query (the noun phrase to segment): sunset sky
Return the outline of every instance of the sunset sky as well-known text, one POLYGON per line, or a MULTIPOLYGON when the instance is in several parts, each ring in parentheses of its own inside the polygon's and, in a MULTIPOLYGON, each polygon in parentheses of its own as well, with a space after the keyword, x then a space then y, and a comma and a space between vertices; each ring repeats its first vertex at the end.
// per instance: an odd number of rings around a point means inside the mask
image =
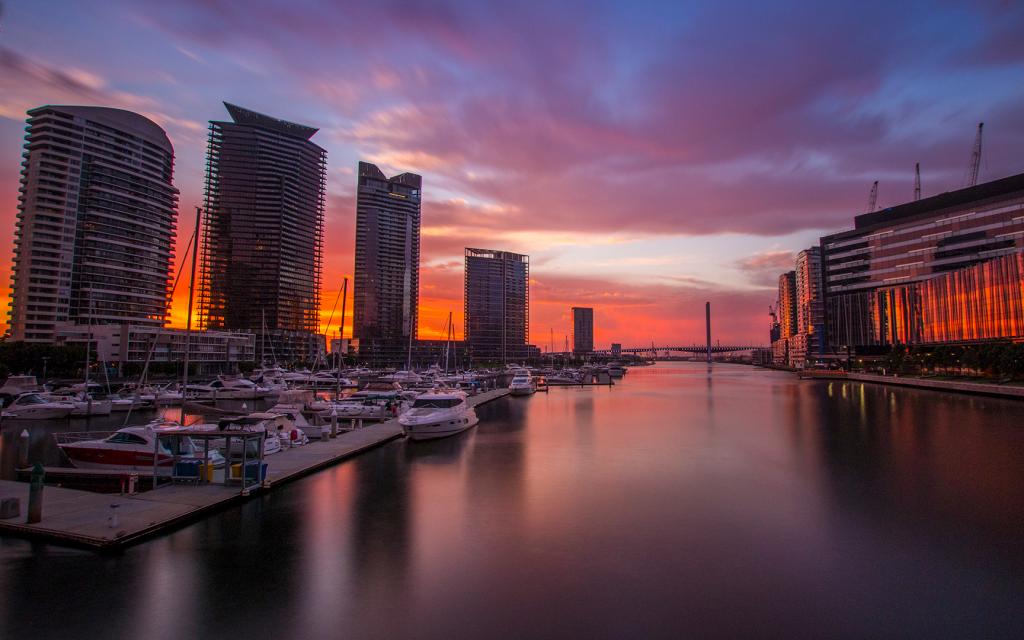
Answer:
MULTIPOLYGON (((879 205, 890 206, 912 198, 914 162, 920 161, 925 196, 964 186, 976 124, 986 122, 982 181, 1024 171, 1024 3, 1007 1, 794 3, 734 2, 354 2, 13 0, 0 13, 0 225, 9 240, 0 244, 0 304, 6 307, 25 110, 44 104, 97 104, 139 111, 165 127, 175 147, 180 204, 179 256, 190 233, 193 207, 201 202, 207 120, 228 118, 221 101, 320 128, 313 140, 328 150, 328 200, 323 297, 325 323, 343 277, 353 275, 355 166, 360 159, 378 163, 387 174, 411 171, 424 175, 420 333, 439 337, 451 309, 461 338, 463 246, 502 249, 531 255, 531 340, 546 350, 552 329, 557 350, 571 331, 569 306, 595 306, 596 346, 702 341, 704 300, 713 302, 716 340, 764 345, 778 272, 792 268, 793 255, 827 232, 852 227, 852 216, 866 209, 871 182, 879 179, 879 205)), ((174 324, 183 324, 187 291, 181 285, 174 300, 174 324)))

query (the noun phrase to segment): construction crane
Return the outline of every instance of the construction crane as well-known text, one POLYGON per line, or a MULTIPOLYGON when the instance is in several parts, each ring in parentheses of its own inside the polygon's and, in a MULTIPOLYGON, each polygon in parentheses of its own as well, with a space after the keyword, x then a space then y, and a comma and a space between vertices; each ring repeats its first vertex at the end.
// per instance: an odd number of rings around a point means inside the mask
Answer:
POLYGON ((870 192, 868 207, 867 212, 869 213, 874 212, 876 208, 878 191, 878 186, 879 182, 876 180, 874 182, 870 192))
POLYGON ((979 123, 968 170, 968 181, 967 186, 976 186, 978 179, 981 160, 982 146, 983 122, 979 123))
POLYGON ((921 190, 920 167, 920 163, 915 163, 915 171, 914 194, 914 201, 917 201, 921 199, 921 190))

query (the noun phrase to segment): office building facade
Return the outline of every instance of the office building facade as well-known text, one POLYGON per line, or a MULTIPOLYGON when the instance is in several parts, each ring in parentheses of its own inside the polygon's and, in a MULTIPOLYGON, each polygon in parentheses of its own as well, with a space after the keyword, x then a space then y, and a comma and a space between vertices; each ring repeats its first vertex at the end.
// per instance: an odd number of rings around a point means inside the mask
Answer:
POLYGON ((161 328, 167 320, 170 302, 169 283, 176 229, 178 191, 173 185, 174 150, 164 131, 154 122, 138 114, 114 108, 77 106, 45 106, 30 110, 22 166, 11 283, 12 295, 9 314, 10 340, 43 343, 54 343, 59 332, 75 325, 127 323, 161 328))
POLYGON ((359 352, 374 357, 392 358, 404 353, 407 345, 417 337, 422 179, 418 174, 404 173, 389 178, 375 165, 361 161, 358 166, 357 189, 355 268, 354 279, 353 337, 358 343, 359 352))
POLYGON ((535 350, 531 350, 527 343, 529 336, 529 256, 510 252, 471 248, 465 248, 464 334, 467 347, 473 360, 480 362, 511 362, 531 357, 535 350))
POLYGON ((310 140, 318 129, 278 119, 225 103, 231 121, 210 121, 203 224, 202 281, 198 296, 200 325, 203 329, 241 331, 257 334, 257 356, 261 361, 278 360, 286 362, 314 359, 325 339, 318 335, 326 185, 326 151, 310 140))
POLYGON ((577 354, 588 353, 594 351, 594 314, 592 308, 576 307, 572 307, 573 329, 573 352, 577 354))
POLYGON ((900 344, 937 344, 1024 337, 1019 321, 1020 277, 1020 255, 1024 250, 1024 173, 882 210, 856 217, 854 229, 821 238, 827 348, 839 354, 848 349, 870 350, 900 344))

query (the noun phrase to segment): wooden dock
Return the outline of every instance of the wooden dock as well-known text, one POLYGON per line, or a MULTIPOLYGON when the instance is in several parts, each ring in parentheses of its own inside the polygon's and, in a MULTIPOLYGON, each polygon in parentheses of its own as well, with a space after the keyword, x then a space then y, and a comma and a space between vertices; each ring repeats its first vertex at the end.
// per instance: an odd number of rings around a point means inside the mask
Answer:
MULTIPOLYGON (((314 441, 304 446, 288 449, 267 458, 267 477, 262 487, 252 489, 244 496, 239 488, 215 484, 172 484, 134 495, 105 494, 48 486, 44 490, 42 522, 26 524, 29 483, 0 480, 0 498, 19 497, 21 504, 21 516, 0 521, 0 533, 95 549, 117 549, 155 535, 166 533, 213 511, 227 507, 344 460, 402 436, 401 425, 394 419, 339 434, 336 438, 326 441, 314 441), (110 519, 115 512, 118 523, 112 527, 110 519)), ((507 396, 508 389, 497 389, 469 397, 469 403, 474 407, 507 396)))

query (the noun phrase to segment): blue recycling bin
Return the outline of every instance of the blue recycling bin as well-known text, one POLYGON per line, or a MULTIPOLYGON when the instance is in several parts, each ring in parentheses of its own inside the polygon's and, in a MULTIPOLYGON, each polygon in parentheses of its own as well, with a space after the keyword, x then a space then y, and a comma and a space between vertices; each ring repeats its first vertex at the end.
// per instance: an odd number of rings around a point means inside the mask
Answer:
POLYGON ((267 463, 256 460, 246 461, 245 472, 245 478, 247 482, 262 482, 266 479, 267 469, 267 463))
POLYGON ((201 468, 202 462, 197 459, 188 458, 175 461, 173 472, 173 479, 176 480, 198 482, 201 476, 201 468))

